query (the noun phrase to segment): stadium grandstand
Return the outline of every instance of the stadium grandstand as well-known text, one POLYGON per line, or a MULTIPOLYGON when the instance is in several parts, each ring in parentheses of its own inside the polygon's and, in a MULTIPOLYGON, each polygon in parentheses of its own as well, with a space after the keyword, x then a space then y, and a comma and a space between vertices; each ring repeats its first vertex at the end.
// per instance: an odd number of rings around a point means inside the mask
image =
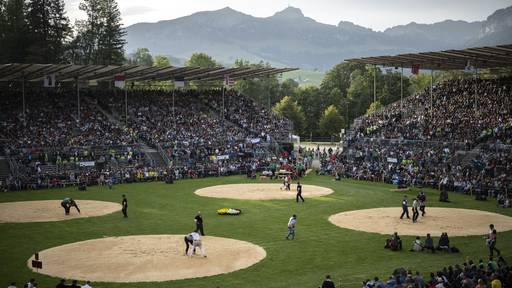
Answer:
POLYGON ((264 77, 294 70, 294 68, 251 68, 147 67, 135 65, 113 66, 95 65, 39 64, 0 64, 0 80, 2 105, 0 138, 3 156, 1 162, 0 180, 4 189, 17 190, 29 188, 60 187, 82 183, 89 185, 104 181, 107 177, 114 177, 116 183, 156 179, 160 180, 204 177, 210 175, 229 175, 269 166, 263 160, 279 154, 279 142, 289 142, 291 123, 260 106, 248 98, 222 85, 233 81, 264 77), (186 89, 149 90, 138 87, 145 82, 172 79, 176 88, 192 81, 209 82, 209 89, 186 89), (124 89, 114 88, 114 81, 119 81, 124 89))
POLYGON ((346 133, 344 139, 344 149, 333 155, 324 155, 322 162, 322 173, 334 174, 337 179, 343 177, 397 184, 400 187, 430 187, 441 190, 455 191, 473 195, 478 199, 498 198, 503 202, 509 199, 512 186, 512 89, 512 78, 479 79, 478 68, 500 68, 512 66, 512 44, 493 47, 487 47, 373 57, 345 60, 349 62, 376 66, 400 68, 403 76, 403 68, 431 70, 431 78, 430 87, 419 93, 399 100, 372 113, 358 118, 346 133), (464 70, 473 73, 474 77, 448 80, 432 85, 433 70, 464 70))

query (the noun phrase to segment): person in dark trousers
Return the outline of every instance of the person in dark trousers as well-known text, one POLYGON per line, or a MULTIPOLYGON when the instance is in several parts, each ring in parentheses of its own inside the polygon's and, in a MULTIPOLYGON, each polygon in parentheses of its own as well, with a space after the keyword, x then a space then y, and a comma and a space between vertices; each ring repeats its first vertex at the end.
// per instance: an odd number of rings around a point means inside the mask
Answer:
POLYGON ((417 199, 415 198, 414 197, 412 206, 413 216, 413 220, 412 218, 413 223, 417 222, 417 220, 419 216, 419 204, 417 199))
POLYGON ((489 249, 490 255, 490 257, 493 257, 493 252, 496 251, 498 256, 500 256, 500 250, 496 248, 497 232, 493 224, 490 224, 489 229, 490 227, 489 235, 487 241, 487 245, 489 249))
POLYGON ((196 231, 200 233, 203 236, 205 236, 204 232, 203 223, 203 219, 200 211, 198 211, 194 219, 196 226, 196 231))
POLYGON ((122 212, 124 216, 124 218, 127 218, 128 217, 127 212, 128 206, 128 202, 125 194, 123 194, 122 197, 123 197, 122 202, 122 212))
POLYGON ((425 209, 426 207, 426 196, 424 192, 422 190, 417 197, 419 201, 420 205, 421 216, 424 217, 426 213, 425 209))
MULTIPOLYGON (((193 238, 191 233, 189 234, 188 234, 184 237, 184 241, 186 246, 185 253, 184 255, 187 256, 190 247, 193 243, 193 238)), ((192 253, 193 254, 195 254, 195 248, 192 253)))
POLYGON ((321 288, 335 288, 335 285, 333 281, 332 280, 330 275, 326 275, 326 276, 322 284, 321 288))
POLYGON ((61 205, 65 210, 65 215, 69 215, 71 207, 75 207, 79 214, 81 213, 81 212, 76 202, 71 198, 64 198, 62 202, 61 201, 61 205))
POLYGON ((299 181, 298 183, 297 181, 297 189, 296 200, 297 204, 299 202, 299 198, 303 201, 301 202, 305 202, 303 197, 302 196, 302 186, 299 181))
POLYGON ((408 203, 407 196, 405 195, 402 201, 402 207, 403 211, 400 217, 400 219, 403 219, 404 214, 407 218, 408 219, 410 219, 408 209, 408 203))

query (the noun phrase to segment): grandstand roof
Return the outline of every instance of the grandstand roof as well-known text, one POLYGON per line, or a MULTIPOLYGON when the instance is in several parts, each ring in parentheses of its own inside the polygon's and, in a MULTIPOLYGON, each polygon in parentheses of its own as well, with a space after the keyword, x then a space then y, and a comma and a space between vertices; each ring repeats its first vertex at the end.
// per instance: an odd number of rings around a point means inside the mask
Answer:
POLYGON ((232 80, 261 77, 296 70, 298 68, 274 68, 270 67, 258 68, 251 67, 235 68, 228 68, 220 67, 212 68, 190 67, 176 67, 170 66, 158 67, 154 67, 135 65, 124 65, 120 66, 108 65, 85 65, 63 64, 0 64, 0 82, 13 81, 40 81, 47 75, 55 74, 57 81, 91 80, 96 81, 112 81, 115 75, 124 75, 126 81, 139 81, 172 80, 174 79, 187 81, 196 80, 206 81, 223 80, 225 76, 229 76, 232 80))
POLYGON ((506 45, 502 45, 490 47, 478 47, 459 50, 448 50, 433 52, 426 52, 402 54, 391 56, 384 56, 344 59, 348 62, 364 64, 379 65, 389 67, 399 67, 410 68, 414 65, 419 65, 419 69, 448 70, 454 70, 465 69, 468 65, 478 68, 495 68, 512 66, 512 43, 506 45))

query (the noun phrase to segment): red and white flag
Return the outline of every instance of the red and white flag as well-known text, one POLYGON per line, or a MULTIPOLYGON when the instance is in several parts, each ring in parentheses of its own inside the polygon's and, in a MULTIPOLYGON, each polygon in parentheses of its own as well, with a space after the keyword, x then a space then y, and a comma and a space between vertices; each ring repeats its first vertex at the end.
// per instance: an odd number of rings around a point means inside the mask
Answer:
POLYGON ((411 67, 411 73, 416 75, 418 74, 420 69, 420 65, 418 64, 412 64, 411 67))
POLYGON ((115 87, 121 88, 122 90, 125 86, 125 79, 126 79, 125 75, 115 75, 114 78, 114 83, 115 87))

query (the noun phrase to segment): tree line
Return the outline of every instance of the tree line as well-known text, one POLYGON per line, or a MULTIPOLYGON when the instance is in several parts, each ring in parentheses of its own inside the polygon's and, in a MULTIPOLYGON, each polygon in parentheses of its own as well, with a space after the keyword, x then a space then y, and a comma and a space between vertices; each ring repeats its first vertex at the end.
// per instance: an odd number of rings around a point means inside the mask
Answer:
POLYGON ((83 20, 78 20, 72 25, 65 11, 65 4, 63 0, 0 0, 0 53, 0 63, 39 63, 43 64, 52 63, 92 64, 107 65, 118 65, 125 63, 124 50, 125 41, 124 39, 125 33, 121 23, 121 15, 116 0, 81 0, 79 7, 88 17, 83 20))

